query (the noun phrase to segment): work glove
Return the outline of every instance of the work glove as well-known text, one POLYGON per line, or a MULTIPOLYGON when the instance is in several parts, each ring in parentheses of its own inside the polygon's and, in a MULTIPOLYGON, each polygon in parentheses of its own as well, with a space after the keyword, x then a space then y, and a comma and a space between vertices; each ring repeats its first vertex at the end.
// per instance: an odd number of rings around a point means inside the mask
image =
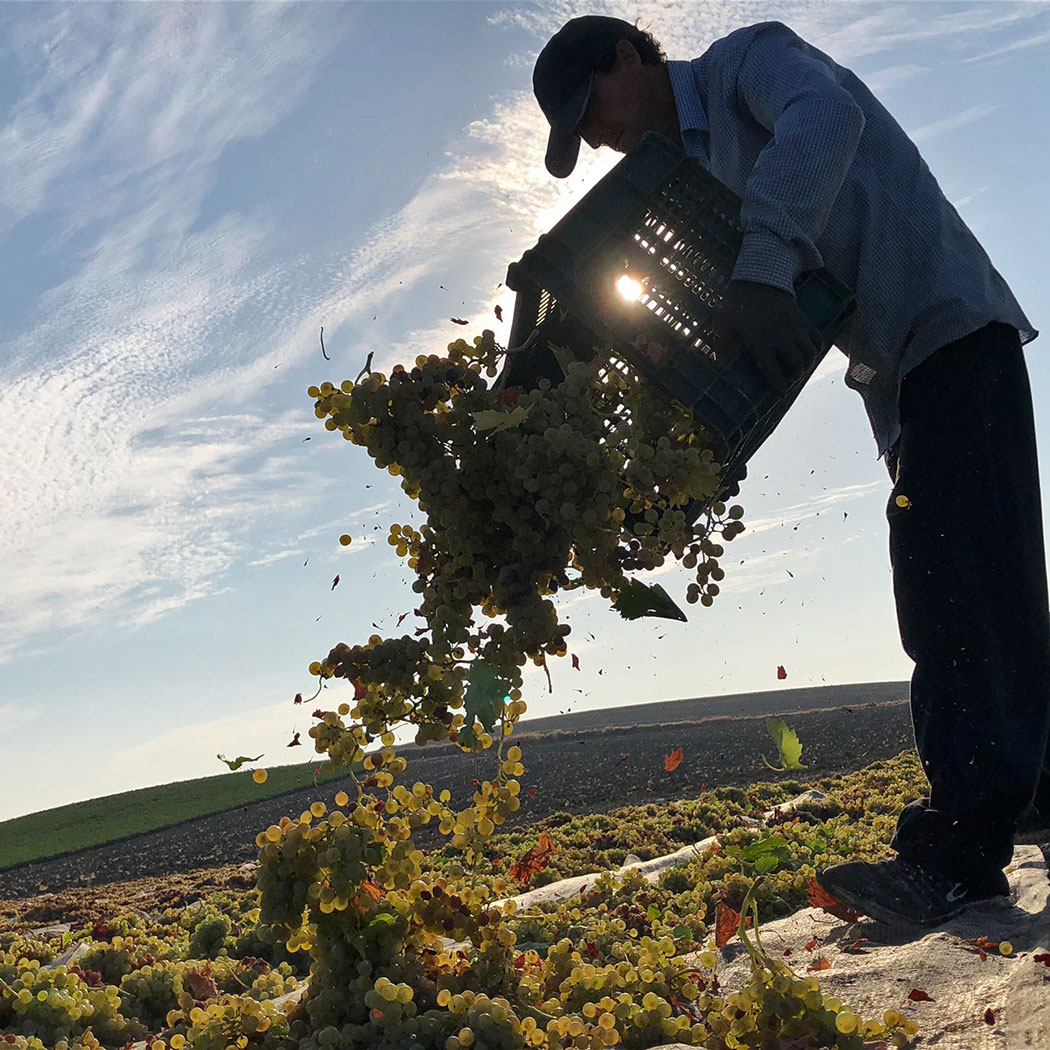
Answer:
POLYGON ((772 389, 781 396, 798 381, 824 348, 823 333, 801 312, 794 294, 766 284, 743 280, 730 280, 721 304, 712 313, 710 323, 711 344, 719 361, 731 362, 741 353, 747 353, 755 362, 772 389))

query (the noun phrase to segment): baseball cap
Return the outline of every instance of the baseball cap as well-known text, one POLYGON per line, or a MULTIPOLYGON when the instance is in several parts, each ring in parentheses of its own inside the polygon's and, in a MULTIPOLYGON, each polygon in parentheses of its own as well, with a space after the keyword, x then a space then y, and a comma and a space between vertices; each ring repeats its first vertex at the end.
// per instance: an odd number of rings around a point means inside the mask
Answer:
POLYGON ((581 141, 576 129, 583 117, 589 100, 595 68, 607 58, 619 40, 628 38, 637 31, 632 24, 619 19, 603 16, 582 16, 569 20, 548 42, 537 57, 533 74, 534 94, 551 127, 545 159, 547 170, 556 177, 564 178, 571 174, 577 161, 581 141))

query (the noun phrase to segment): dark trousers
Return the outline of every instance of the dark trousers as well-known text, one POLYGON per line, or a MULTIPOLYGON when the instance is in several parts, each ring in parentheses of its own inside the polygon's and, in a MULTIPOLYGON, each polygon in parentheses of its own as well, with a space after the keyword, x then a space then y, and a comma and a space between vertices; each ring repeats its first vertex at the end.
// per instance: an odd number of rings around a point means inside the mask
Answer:
POLYGON ((964 882, 986 883, 1011 861, 1013 834, 1019 817, 1033 800, 1044 814, 1050 813, 1050 619, 1032 400, 1021 344, 1015 328, 995 323, 941 348, 903 378, 900 400, 901 437, 886 459, 894 483, 887 507, 893 584, 903 649, 914 662, 910 697, 915 743, 930 785, 928 794, 902 811, 891 846, 902 857, 964 882))

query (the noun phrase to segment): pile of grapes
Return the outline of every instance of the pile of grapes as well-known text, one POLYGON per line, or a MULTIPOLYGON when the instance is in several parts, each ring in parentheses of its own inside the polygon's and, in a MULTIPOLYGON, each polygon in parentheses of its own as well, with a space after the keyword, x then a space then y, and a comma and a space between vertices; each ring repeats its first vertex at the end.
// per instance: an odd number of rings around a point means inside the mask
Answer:
MULTIPOLYGON (((505 352, 487 330, 472 343, 457 339, 443 356, 419 356, 413 365, 310 388, 317 415, 396 478, 426 516, 421 528, 395 523, 387 539, 414 572, 421 629, 396 637, 336 646, 309 669, 321 681, 340 678, 354 685, 354 701, 317 714, 310 734, 328 769, 347 771, 353 786, 329 811, 322 802, 259 833, 259 923, 265 937, 312 956, 310 989, 291 1015, 287 1038, 300 1049, 507 1050, 656 1046, 673 1040, 710 1048, 809 1045, 861 1048, 866 1037, 905 1038, 892 1021, 864 1021, 755 947, 753 984, 727 997, 718 987, 712 952, 699 968, 682 960, 709 933, 701 913, 689 929, 653 918, 651 934, 631 938, 623 918, 598 910, 569 937, 542 952, 518 947, 512 925, 516 902, 495 899, 513 887, 501 879, 479 884, 477 876, 493 831, 519 808, 522 749, 504 744, 524 710, 522 667, 567 654, 570 628, 560 622, 552 595, 581 587, 598 590, 627 618, 660 608, 660 592, 647 589, 628 574, 658 567, 671 555, 697 572, 686 599, 709 606, 718 592, 722 543, 742 531, 741 509, 718 502, 721 469, 712 444, 685 411, 658 401, 627 375, 600 372, 599 361, 569 363, 563 382, 529 391, 488 386, 505 352), (393 749, 395 728, 414 726, 417 744, 449 739, 464 751, 496 749, 493 778, 479 783, 470 804, 456 812, 426 784, 396 782, 408 763, 393 749), (434 820, 466 862, 426 875, 412 831, 434 820), (691 499, 708 500, 707 513, 690 525, 684 509, 691 499)), ((276 1027, 252 1045, 279 1045, 276 1027)))

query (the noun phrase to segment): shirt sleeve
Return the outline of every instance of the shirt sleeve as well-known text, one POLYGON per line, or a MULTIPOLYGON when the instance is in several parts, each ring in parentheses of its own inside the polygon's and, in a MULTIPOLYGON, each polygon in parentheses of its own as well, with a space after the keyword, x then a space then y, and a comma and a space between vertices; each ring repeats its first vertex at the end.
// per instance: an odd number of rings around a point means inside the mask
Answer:
POLYGON ((747 47, 736 74, 737 97, 742 110, 774 136, 760 152, 746 185, 741 212, 742 246, 732 276, 792 291, 798 274, 824 266, 815 242, 824 228, 857 149, 865 123, 863 112, 850 93, 837 82, 835 69, 787 26, 779 22, 765 23, 747 47))

